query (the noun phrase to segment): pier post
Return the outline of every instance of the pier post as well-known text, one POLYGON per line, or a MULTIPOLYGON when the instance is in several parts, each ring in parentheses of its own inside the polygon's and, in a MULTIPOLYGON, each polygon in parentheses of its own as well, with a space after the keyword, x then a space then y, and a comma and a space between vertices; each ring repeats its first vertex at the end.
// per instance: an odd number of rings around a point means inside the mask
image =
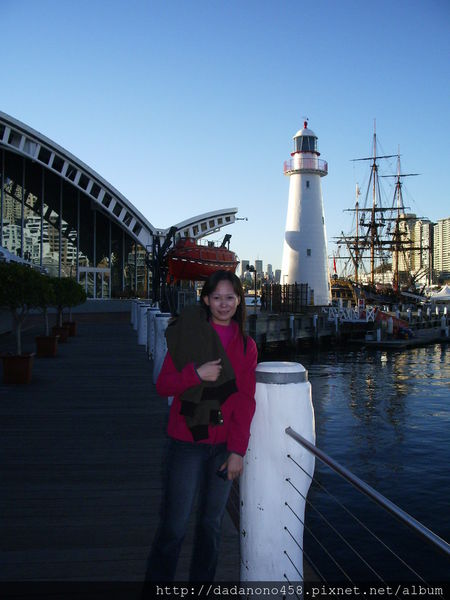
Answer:
POLYGON ((139 301, 137 305, 136 314, 136 320, 134 324, 134 329, 138 332, 140 327, 143 310, 146 307, 150 306, 150 304, 145 302, 139 301))
POLYGON ((295 316, 290 314, 289 319, 290 341, 291 345, 295 344, 295 316))
POLYGON ((240 499, 241 581, 303 581, 303 528, 306 497, 314 470, 314 457, 305 449, 286 434, 285 429, 290 426, 308 440, 315 444, 314 414, 307 372, 301 364, 285 362, 263 362, 258 365, 256 371, 256 411, 252 422, 250 442, 244 461, 244 471, 240 481, 240 499))
POLYGON ((318 314, 314 314, 313 317, 313 323, 314 337, 317 342, 319 340, 319 336, 318 317, 319 319, 318 314))
POLYGON ((255 314, 250 314, 252 315, 248 315, 247 321, 248 325, 248 332, 251 337, 257 342, 258 342, 257 333, 257 315, 255 314))
POLYGON ((441 318, 441 335, 444 337, 448 338, 449 336, 449 329, 447 325, 447 320, 445 315, 444 314, 441 318))
POLYGON ((155 384, 161 370, 167 349, 167 345, 165 335, 166 328, 171 317, 171 313, 156 313, 155 318, 155 346, 153 368, 153 381, 155 384))
POLYGON ((389 316, 387 322, 387 330, 388 338, 391 339, 393 335, 393 320, 392 316, 389 316))
POLYGON ((147 355, 150 361, 154 356, 155 340, 155 318, 156 314, 160 313, 160 309, 157 307, 151 307, 147 312, 147 341, 146 343, 147 355))
POLYGON ((132 300, 131 303, 131 309, 130 322, 133 327, 133 329, 137 318, 136 314, 137 310, 137 306, 138 302, 137 300, 132 300))
POLYGON ((139 308, 139 312, 140 314, 138 330, 137 329, 138 337, 138 345, 146 345, 147 339, 147 314, 150 309, 150 305, 141 305, 139 308))

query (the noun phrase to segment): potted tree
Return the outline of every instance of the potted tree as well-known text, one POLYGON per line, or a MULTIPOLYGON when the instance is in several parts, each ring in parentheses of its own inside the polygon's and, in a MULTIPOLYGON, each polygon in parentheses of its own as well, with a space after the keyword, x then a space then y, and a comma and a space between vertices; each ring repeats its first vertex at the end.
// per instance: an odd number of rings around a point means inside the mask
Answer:
POLYGON ((81 285, 77 283, 74 279, 67 278, 61 279, 55 278, 52 280, 55 296, 55 305, 57 309, 57 326, 53 328, 55 333, 60 333, 65 329, 68 333, 68 335, 76 335, 76 323, 72 321, 72 314, 71 310, 73 307, 83 303, 86 301, 86 295, 84 290, 81 285), (69 308, 69 321, 63 322, 63 314, 64 308, 69 308))
POLYGON ((1 354, 3 362, 3 383, 30 383, 31 378, 34 353, 22 353, 22 328, 31 308, 36 308, 38 304, 38 296, 37 292, 41 275, 29 267, 15 262, 0 263, 0 306, 11 311, 16 339, 16 354, 6 353, 1 354))
POLYGON ((72 317, 72 308, 81 304, 85 303, 87 298, 84 288, 78 283, 73 279, 69 279, 70 282, 70 286, 68 286, 68 296, 67 301, 65 307, 69 309, 68 321, 63 321, 63 325, 69 326, 69 336, 76 336, 76 323, 72 317))
POLYGON ((38 357, 55 357, 57 352, 57 347, 59 335, 50 335, 48 313, 48 308, 54 304, 54 290, 49 277, 41 274, 39 285, 37 289, 38 303, 39 307, 42 309, 44 318, 44 334, 35 338, 36 344, 36 353, 38 357))

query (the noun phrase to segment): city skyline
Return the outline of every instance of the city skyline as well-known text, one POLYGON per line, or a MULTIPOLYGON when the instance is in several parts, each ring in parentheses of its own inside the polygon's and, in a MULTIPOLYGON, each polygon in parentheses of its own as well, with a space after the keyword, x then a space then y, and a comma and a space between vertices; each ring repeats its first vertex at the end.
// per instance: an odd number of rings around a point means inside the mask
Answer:
MULTIPOLYGON (((288 1, 282 11, 276 3, 231 2, 226 5, 200 0, 194 4, 135 1, 123 12, 123 2, 79 4, 77 12, 55 0, 3 2, 4 57, 12 77, 2 91, 2 110, 54 140, 97 171, 129 199, 153 225, 164 228, 198 213, 234 206, 239 208, 238 218, 248 218, 222 230, 214 238, 232 233, 231 247, 241 259, 252 255, 278 269, 281 263, 289 184, 281 169, 293 150, 292 138, 308 116, 310 128, 316 133, 321 157, 329 164, 329 175, 322 184, 329 256, 333 254, 333 238, 350 229, 351 219, 343 210, 353 207, 356 182, 364 192, 368 174, 367 164, 351 160, 371 155, 374 117, 382 154, 397 154, 399 144, 403 171, 421 174, 404 182, 404 196, 408 211, 435 222, 448 216, 447 172, 449 127, 447 62, 450 46, 447 30, 450 14, 449 4, 440 0, 391 3, 381 0, 376 11, 364 3, 323 1, 314 6, 288 1), (30 53, 28 44, 15 44, 16 24, 33 25, 33 38, 39 40, 38 51, 30 53)), ((379 162, 382 174, 396 173, 396 158, 379 162)), ((386 205, 392 204, 393 181, 384 179, 386 205)))

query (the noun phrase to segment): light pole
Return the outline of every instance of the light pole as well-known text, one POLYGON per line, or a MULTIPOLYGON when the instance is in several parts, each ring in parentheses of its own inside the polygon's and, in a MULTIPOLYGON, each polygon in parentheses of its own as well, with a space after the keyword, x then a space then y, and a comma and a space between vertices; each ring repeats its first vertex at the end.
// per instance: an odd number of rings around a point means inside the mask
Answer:
POLYGON ((254 311, 256 314, 257 304, 257 273, 255 268, 253 265, 249 265, 247 270, 252 273, 254 273, 254 311))

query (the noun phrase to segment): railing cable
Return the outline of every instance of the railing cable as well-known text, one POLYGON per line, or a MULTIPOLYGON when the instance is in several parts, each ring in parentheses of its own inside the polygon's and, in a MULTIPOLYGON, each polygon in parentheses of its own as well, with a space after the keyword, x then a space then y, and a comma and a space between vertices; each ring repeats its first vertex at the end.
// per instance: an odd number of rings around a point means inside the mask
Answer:
POLYGON ((381 506, 391 514, 414 531, 417 534, 442 552, 448 557, 450 557, 450 545, 444 540, 437 535, 385 497, 373 488, 323 452, 318 448, 296 432, 289 426, 285 431, 286 433, 316 456, 355 487, 381 506))
MULTIPOLYGON (((351 581, 351 580, 339 563, 335 559, 320 541, 309 528, 301 519, 288 503, 285 500, 285 505, 290 509, 293 514, 310 534, 314 538, 318 544, 322 549, 329 557, 335 564, 348 580, 351 581)), ((324 579, 321 574, 322 580, 324 579)))
POLYGON ((290 557, 286 550, 283 551, 283 552, 291 563, 293 567, 298 574, 301 579, 303 577, 297 568, 295 564, 290 557))
MULTIPOLYGON (((308 526, 305 525, 305 530, 315 539, 317 543, 321 548, 335 564, 338 568, 343 574, 346 578, 349 581, 353 583, 350 577, 343 568, 336 560, 322 543, 317 537, 311 530, 308 526)), ((325 580, 322 575, 321 576, 323 580, 325 580)))
POLYGON ((312 481, 312 482, 318 486, 327 494, 346 512, 364 529, 369 533, 385 548, 394 556, 410 571, 420 580, 426 583, 426 580, 419 574, 380 538, 368 527, 353 513, 330 492, 328 491, 326 487, 315 479, 300 465, 289 455, 287 455, 289 459, 298 466, 312 481))
POLYGON ((307 561, 312 568, 314 572, 318 575, 321 580, 321 581, 325 581, 325 578, 317 566, 314 562, 309 554, 304 550, 303 553, 306 558, 307 561))
POLYGON ((364 558, 346 539, 328 520, 321 511, 316 508, 292 483, 288 477, 286 480, 300 495, 313 510, 318 513, 323 520, 330 528, 347 546, 369 569, 379 580, 383 582, 383 579, 375 570, 364 558))

